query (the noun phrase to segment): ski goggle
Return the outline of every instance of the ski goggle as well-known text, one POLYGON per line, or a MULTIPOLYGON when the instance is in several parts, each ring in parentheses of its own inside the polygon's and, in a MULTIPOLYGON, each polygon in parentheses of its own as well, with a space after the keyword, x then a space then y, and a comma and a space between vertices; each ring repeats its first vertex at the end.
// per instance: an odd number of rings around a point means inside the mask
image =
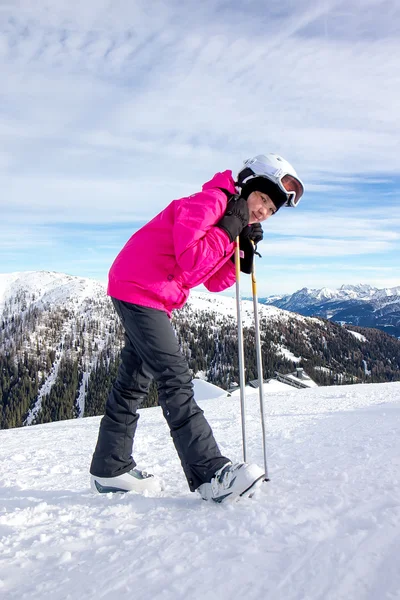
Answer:
POLYGON ((254 158, 244 163, 247 168, 243 171, 244 179, 242 179, 242 184, 244 184, 255 176, 265 177, 274 183, 284 192, 287 197, 287 201, 285 206, 297 207, 304 192, 304 185, 298 177, 281 169, 276 169, 268 164, 263 164, 259 161, 253 162, 254 158), (246 171, 248 170, 249 174, 250 175, 246 176, 246 171))

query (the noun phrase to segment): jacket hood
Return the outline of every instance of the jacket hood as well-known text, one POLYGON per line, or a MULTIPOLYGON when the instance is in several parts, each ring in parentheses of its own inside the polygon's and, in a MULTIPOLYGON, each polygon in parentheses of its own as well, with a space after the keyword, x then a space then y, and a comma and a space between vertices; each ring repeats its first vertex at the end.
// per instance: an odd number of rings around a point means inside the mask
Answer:
POLYGON ((218 188, 223 188, 227 190, 232 193, 236 193, 235 185, 231 170, 227 170, 225 171, 216 173, 211 180, 207 182, 202 186, 202 190, 205 191, 209 189, 218 188))

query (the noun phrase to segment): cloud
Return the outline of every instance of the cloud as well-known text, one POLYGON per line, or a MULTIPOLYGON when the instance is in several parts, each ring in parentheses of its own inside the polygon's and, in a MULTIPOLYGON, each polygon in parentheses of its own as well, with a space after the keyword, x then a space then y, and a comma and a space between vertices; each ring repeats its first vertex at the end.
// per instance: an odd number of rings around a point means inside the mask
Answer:
POLYGON ((29 249, 41 247, 49 247, 52 245, 52 241, 48 234, 44 235, 38 231, 23 225, 19 227, 11 227, 2 225, 0 228, 0 248, 4 257, 6 252, 20 252, 29 249))
MULTIPOLYGON (((265 246, 268 252, 268 256, 277 256, 289 258, 295 258, 307 256, 329 257, 373 254, 387 252, 393 248, 392 244, 388 241, 380 240, 365 240, 361 244, 359 240, 331 238, 324 237, 323 240, 317 238, 297 237, 291 237, 287 239, 278 240, 272 239, 265 246)), ((260 244, 259 250, 262 254, 264 244, 260 244)))
MULTIPOLYGON (((335 21, 341 2, 325 2, 317 8, 302 1, 292 15, 271 20, 266 9, 254 31, 254 13, 243 20, 244 10, 234 9, 226 20, 223 5, 207 3, 195 11, 190 30, 183 28, 190 14, 173 3, 168 7, 157 3, 158 12, 151 20, 143 2, 134 10, 130 7, 124 20, 115 8, 110 19, 108 2, 100 3, 99 12, 72 3, 73 10, 56 5, 59 12, 42 10, 39 17, 24 2, 22 12, 6 32, 11 46, 6 54, 5 67, 10 94, 19 109, 25 106, 28 91, 30 115, 28 120, 63 125, 65 139, 76 141, 77 131, 81 132, 80 141, 85 148, 85 134, 90 146, 104 148, 105 136, 114 145, 116 140, 148 141, 149 151, 169 154, 170 147, 195 148, 222 149, 227 162, 267 143, 295 161, 311 181, 322 171, 330 175, 379 172, 390 173, 400 165, 396 148, 399 130, 393 98, 399 94, 399 82, 395 76, 400 41, 390 38, 372 42, 368 37, 355 40, 340 39, 322 29, 318 36, 306 37, 298 35, 301 30, 322 18, 335 21), (267 27, 265 35, 261 35, 261 23, 267 27), (18 74, 29 65, 30 73, 18 74), (208 17, 211 29, 203 29, 208 17), (234 16, 243 18, 238 24, 234 16)), ((348 6, 347 17, 356 32, 360 30, 356 5, 348 6)), ((210 152, 204 163, 211 166, 215 156, 210 152)), ((371 8, 370 20, 379 8, 376 2, 371 8)))
POLYGON ((7 180, 3 179, 2 186, 7 192, 0 201, 0 207, 5 211, 12 207, 12 214, 5 218, 9 222, 13 220, 18 211, 18 222, 43 224, 48 223, 117 223, 124 222, 131 223, 139 221, 143 224, 176 197, 191 193, 196 190, 163 180, 153 182, 142 178, 110 180, 94 177, 90 179, 78 178, 32 177, 22 178, 7 187, 7 180), (180 193, 176 194, 180 187, 180 193))
POLYGON ((400 80, 397 75, 400 50, 398 4, 393 0, 365 0, 361 6, 359 1, 327 0, 317 3, 307 0, 260 3, 254 0, 237 3, 212 0, 182 2, 99 0, 95 3, 18 0, 0 3, 0 77, 7 83, 1 99, 0 138, 0 178, 3 245, 11 244, 19 228, 24 231, 25 247, 53 243, 54 224, 131 224, 133 229, 154 215, 173 199, 194 192, 217 171, 230 168, 236 173, 245 157, 261 152, 277 151, 293 162, 306 184, 307 193, 296 215, 288 211, 267 223, 266 230, 272 239, 268 249, 275 256, 347 256, 388 256, 398 251, 399 224, 398 197, 400 125, 396 100, 400 95, 400 80))
POLYGON ((363 240, 395 241, 400 239, 400 215, 397 209, 390 219, 385 208, 377 209, 374 214, 369 210, 365 216, 357 215, 355 211, 341 207, 339 215, 335 205, 325 211, 316 209, 308 212, 301 211, 300 207, 289 214, 289 209, 282 209, 274 219, 270 219, 264 226, 267 240, 269 232, 283 236, 295 236, 299 234, 307 236, 313 236, 319 244, 321 239, 336 237, 345 240, 350 238, 358 241, 363 240))

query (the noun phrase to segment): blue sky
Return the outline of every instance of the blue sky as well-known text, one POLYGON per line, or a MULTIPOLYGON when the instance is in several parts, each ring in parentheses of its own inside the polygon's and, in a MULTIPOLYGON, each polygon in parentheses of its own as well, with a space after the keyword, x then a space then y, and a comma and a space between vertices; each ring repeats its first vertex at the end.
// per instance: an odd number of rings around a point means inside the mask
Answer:
POLYGON ((232 169, 236 174, 245 158, 260 153, 277 152, 292 162, 306 185, 306 195, 297 209, 283 209, 266 223, 257 266, 259 295, 293 292, 302 287, 331 287, 360 282, 383 287, 400 286, 400 121, 399 117, 400 77, 400 7, 397 0, 276 0, 229 2, 214 0, 91 1, 0 0, 0 272, 45 269, 106 280, 108 270, 118 251, 133 232, 175 198, 193 193, 218 170, 232 169))

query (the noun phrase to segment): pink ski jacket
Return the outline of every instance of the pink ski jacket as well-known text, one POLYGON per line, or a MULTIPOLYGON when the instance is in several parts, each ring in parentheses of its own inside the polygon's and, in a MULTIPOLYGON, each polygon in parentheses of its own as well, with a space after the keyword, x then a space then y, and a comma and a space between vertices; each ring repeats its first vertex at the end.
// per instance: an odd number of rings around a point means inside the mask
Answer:
POLYGON ((235 267, 230 258, 234 252, 235 244, 231 242, 226 232, 215 226, 225 212, 228 199, 226 194, 219 188, 223 188, 232 193, 236 193, 232 172, 228 170, 217 174, 208 182, 203 185, 201 192, 172 202, 161 212, 131 237, 116 258, 109 272, 108 294, 116 299, 165 311, 171 316, 172 310, 181 308, 187 300, 191 288, 203 284, 210 292, 219 292, 235 284, 235 267))

